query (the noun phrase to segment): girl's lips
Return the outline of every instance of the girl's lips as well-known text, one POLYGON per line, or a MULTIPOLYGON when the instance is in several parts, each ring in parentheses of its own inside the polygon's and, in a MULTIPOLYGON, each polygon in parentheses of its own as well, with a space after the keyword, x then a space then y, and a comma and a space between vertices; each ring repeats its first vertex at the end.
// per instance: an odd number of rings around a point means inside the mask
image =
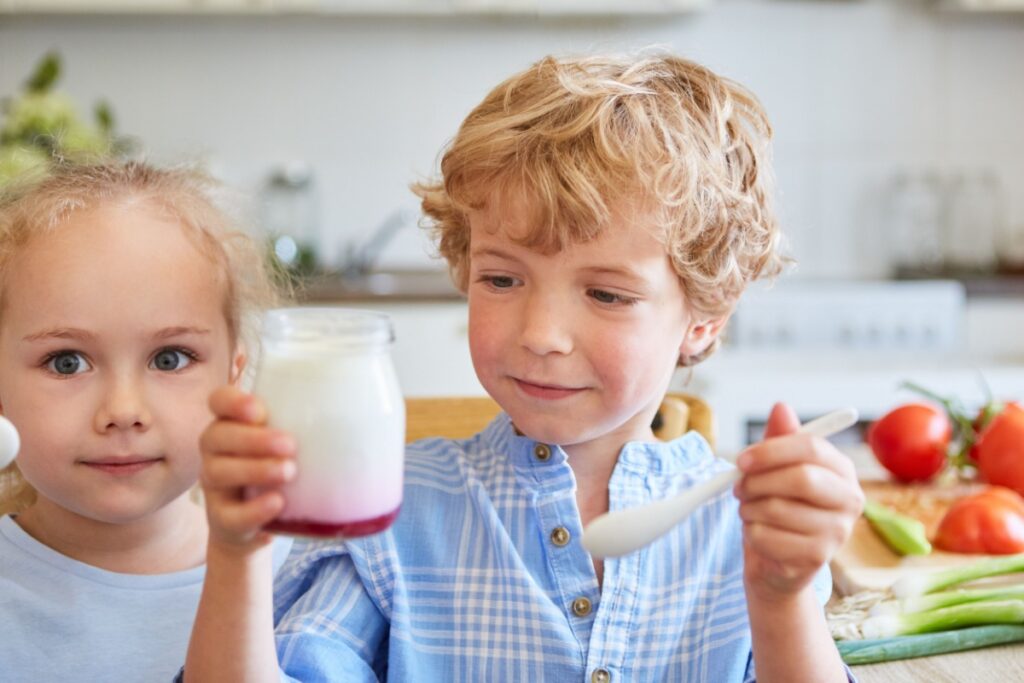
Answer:
POLYGON ((584 390, 580 388, 569 388, 536 384, 515 378, 515 382, 522 392, 532 397, 548 400, 555 400, 570 397, 584 390))
POLYGON ((158 463, 162 458, 126 458, 122 459, 105 459, 93 461, 82 461, 82 464, 92 469, 100 471, 109 474, 126 476, 140 472, 158 463))

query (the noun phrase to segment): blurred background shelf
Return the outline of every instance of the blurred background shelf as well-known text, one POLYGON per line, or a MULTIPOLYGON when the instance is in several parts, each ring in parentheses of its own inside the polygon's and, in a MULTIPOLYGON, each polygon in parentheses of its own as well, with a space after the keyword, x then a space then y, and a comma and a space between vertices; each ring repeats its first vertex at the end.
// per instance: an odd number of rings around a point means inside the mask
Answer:
POLYGON ((384 272, 372 272, 356 278, 346 278, 339 275, 327 274, 313 277, 300 286, 297 292, 297 298, 304 303, 319 304, 342 304, 356 302, 371 304, 375 302, 459 302, 464 297, 455 287, 446 271, 436 270, 396 270, 384 272))
POLYGON ((96 14, 189 14, 268 15, 312 14, 317 15, 414 16, 486 15, 564 16, 603 16, 684 13, 707 7, 713 0, 147 0, 0 0, 0 12, 13 13, 96 14))
POLYGON ((906 281, 919 281, 939 279, 956 281, 962 284, 967 298, 1024 298, 1024 274, 1016 273, 999 274, 995 273, 966 273, 951 271, 947 272, 925 273, 906 271, 896 271, 895 280, 906 281))

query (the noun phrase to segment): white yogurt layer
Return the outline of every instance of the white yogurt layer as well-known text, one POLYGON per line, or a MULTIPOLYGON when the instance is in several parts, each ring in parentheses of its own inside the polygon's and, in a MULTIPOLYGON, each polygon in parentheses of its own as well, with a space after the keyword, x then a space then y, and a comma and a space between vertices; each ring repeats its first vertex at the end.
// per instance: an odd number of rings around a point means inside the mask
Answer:
POLYGON ((340 352, 336 349, 313 352, 306 346, 301 357, 265 348, 256 380, 255 391, 268 405, 271 426, 292 433, 298 442, 297 477, 283 488, 287 503, 280 520, 301 520, 329 524, 365 520, 393 512, 401 503, 405 422, 404 404, 390 357, 386 352, 340 352))

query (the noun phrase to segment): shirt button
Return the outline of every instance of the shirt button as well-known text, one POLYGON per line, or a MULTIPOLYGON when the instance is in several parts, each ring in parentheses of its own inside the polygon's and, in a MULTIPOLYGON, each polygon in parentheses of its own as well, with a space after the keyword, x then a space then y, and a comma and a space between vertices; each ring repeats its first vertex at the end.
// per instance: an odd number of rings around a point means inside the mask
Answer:
POLYGON ((556 546, 561 547, 565 546, 570 542, 571 538, 570 532, 565 527, 559 526, 552 530, 550 537, 551 542, 556 546))
POLYGON ((590 614, 592 607, 591 601, 585 597, 579 597, 574 600, 572 604, 572 609, 575 615, 579 617, 583 617, 590 614))
POLYGON ((610 672, 602 668, 593 670, 591 677, 591 683, 610 683, 612 677, 610 672))
POLYGON ((534 446, 534 454, 538 461, 545 461, 549 460, 551 453, 550 447, 545 444, 539 443, 534 446))

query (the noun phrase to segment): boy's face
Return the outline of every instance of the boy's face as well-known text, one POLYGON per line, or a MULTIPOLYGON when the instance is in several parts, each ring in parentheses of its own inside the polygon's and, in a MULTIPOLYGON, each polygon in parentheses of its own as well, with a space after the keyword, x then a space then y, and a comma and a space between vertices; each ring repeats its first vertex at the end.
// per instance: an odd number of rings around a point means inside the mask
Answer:
POLYGON ((199 435, 212 418, 206 403, 211 390, 227 382, 241 358, 233 353, 224 307, 224 286, 211 262, 201 255, 182 227, 138 205, 77 212, 54 232, 36 237, 20 252, 5 275, 0 338, 0 408, 21 432, 22 448, 17 461, 23 474, 39 493, 37 508, 117 524, 142 520, 180 497, 195 483, 200 466, 199 435))
POLYGON ((617 451, 626 440, 653 440, 650 423, 666 390, 681 352, 690 355, 704 349, 717 332, 717 325, 694 324, 681 285, 663 246, 646 230, 643 216, 621 211, 600 238, 546 255, 516 244, 513 237, 523 235, 527 228, 521 211, 499 211, 492 209, 470 214, 471 238, 468 293, 470 346, 475 370, 484 388, 508 413, 519 430, 536 440, 567 446, 606 443, 617 451))

